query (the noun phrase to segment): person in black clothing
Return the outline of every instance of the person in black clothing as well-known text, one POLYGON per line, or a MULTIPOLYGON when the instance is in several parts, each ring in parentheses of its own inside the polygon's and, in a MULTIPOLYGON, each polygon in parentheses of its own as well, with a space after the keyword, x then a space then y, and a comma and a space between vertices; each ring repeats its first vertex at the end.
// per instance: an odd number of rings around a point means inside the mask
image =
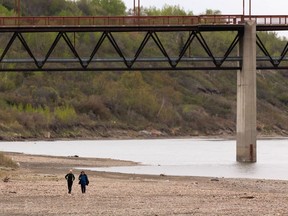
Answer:
POLYGON ((73 173, 72 174, 72 170, 71 169, 67 175, 66 173, 65 179, 67 180, 68 188, 68 193, 71 194, 73 182, 75 179, 75 177, 73 173))
POLYGON ((82 171, 81 172, 79 176, 79 184, 81 185, 81 189, 82 193, 85 193, 86 191, 86 185, 87 187, 89 183, 88 176, 84 173, 86 172, 82 171))

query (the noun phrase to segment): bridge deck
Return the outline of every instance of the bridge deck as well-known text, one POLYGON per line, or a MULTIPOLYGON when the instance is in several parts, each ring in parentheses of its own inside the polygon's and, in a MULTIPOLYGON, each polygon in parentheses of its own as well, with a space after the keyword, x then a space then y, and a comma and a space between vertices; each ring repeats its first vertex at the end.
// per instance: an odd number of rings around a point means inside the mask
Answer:
POLYGON ((45 16, 37 17, 0 17, 0 32, 6 29, 21 28, 33 30, 37 28, 39 30, 47 28, 62 28, 77 27, 83 29, 87 28, 90 32, 92 28, 114 28, 115 30, 119 28, 125 28, 129 29, 138 28, 137 31, 144 28, 159 28, 164 29, 168 27, 170 31, 174 29, 178 31, 182 26, 186 31, 188 26, 192 27, 201 26, 204 30, 206 29, 210 30, 216 27, 217 30, 223 28, 223 30, 232 29, 236 29, 240 26, 243 26, 244 22, 248 20, 254 20, 257 25, 257 30, 288 30, 288 16, 284 15, 256 16, 230 15, 200 15, 198 16, 91 16, 87 17, 83 16, 79 17, 49 17, 45 16))

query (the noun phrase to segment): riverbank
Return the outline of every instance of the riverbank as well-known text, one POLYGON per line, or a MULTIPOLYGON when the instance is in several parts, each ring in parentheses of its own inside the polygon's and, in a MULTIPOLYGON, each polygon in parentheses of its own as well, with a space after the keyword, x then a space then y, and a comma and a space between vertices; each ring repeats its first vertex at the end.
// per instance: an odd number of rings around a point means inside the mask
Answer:
MULTIPOLYGON (((79 185, 75 182, 73 188, 72 195, 67 194, 65 175, 71 167, 82 166, 109 166, 134 165, 134 162, 105 159, 70 157, 56 157, 28 155, 13 153, 8 153, 20 166, 17 170, 1 169, 0 174, 1 178, 0 187, 0 201, 1 205, 0 216, 21 215, 46 215, 106 215, 134 215, 215 215, 288 215, 288 182, 275 180, 237 179, 219 179, 199 177, 183 177, 142 175, 95 172, 87 172, 90 182, 86 194, 81 194, 79 185), (4 182, 4 178, 9 182, 4 182)), ((75 176, 79 174, 79 170, 74 170, 75 176)))

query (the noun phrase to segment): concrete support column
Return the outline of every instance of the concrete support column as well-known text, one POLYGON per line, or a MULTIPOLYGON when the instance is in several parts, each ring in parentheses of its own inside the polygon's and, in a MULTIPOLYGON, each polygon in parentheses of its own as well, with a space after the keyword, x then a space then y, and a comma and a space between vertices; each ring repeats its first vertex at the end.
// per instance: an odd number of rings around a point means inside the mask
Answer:
POLYGON ((245 23, 244 35, 240 44, 240 56, 242 56, 242 70, 238 71, 237 78, 237 145, 237 162, 256 162, 257 158, 256 153, 256 138, 257 134, 256 127, 256 26, 255 22, 250 20, 245 23))

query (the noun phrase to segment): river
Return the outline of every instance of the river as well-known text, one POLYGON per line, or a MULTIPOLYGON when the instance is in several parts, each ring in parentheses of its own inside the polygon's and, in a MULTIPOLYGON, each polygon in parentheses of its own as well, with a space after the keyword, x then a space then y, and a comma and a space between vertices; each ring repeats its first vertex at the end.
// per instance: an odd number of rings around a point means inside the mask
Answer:
POLYGON ((106 158, 135 161, 141 163, 141 166, 100 168, 94 167, 88 168, 91 170, 114 172, 142 174, 189 176, 205 176, 210 177, 271 179, 288 180, 288 139, 270 139, 257 141, 257 163, 240 163, 236 162, 236 140, 208 139, 144 139, 142 140, 88 140, 66 141, 36 141, 14 142, 0 142, 0 151, 25 153, 28 154, 61 156, 70 156, 106 158))

